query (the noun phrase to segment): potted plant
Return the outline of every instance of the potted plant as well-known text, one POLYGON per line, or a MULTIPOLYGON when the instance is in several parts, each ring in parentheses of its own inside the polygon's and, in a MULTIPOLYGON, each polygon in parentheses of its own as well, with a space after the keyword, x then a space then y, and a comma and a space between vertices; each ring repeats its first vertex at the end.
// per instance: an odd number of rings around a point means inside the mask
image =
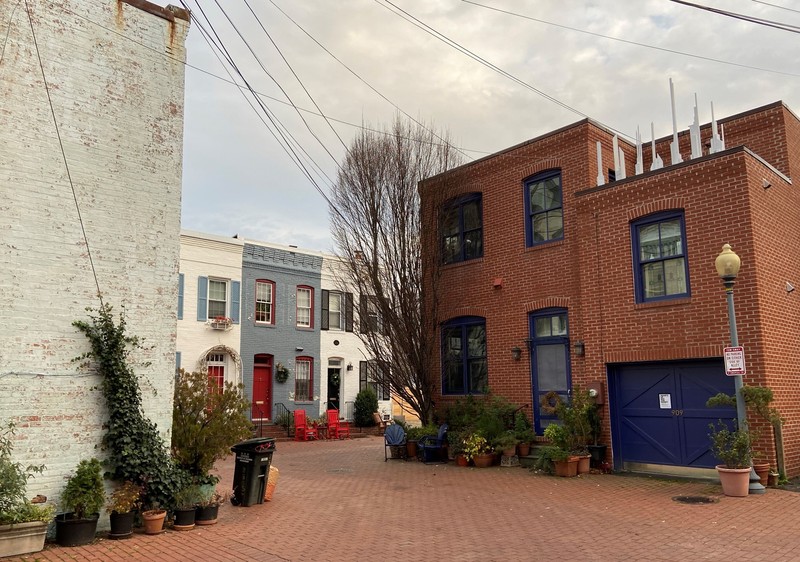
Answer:
POLYGON ((568 430, 562 425, 552 423, 544 429, 544 436, 550 441, 551 445, 545 448, 544 453, 552 463, 556 475, 567 477, 576 476, 578 472, 578 458, 571 449, 572 436, 568 430))
POLYGON ((196 485, 190 485, 181 489, 176 493, 175 500, 175 509, 173 513, 173 529, 180 531, 185 531, 193 529, 195 525, 196 507, 203 498, 200 486, 196 485))
POLYGON ((452 454, 455 461, 459 466, 468 466, 469 461, 464 454, 464 441, 467 434, 462 431, 448 431, 447 436, 449 453, 452 454))
POLYGON ((515 435, 518 441, 518 452, 520 457, 528 456, 530 452, 530 443, 535 439, 535 434, 525 414, 521 411, 515 412, 514 429, 515 435))
POLYGON ((109 496, 106 508, 109 513, 110 523, 109 539, 124 539, 132 537, 132 532, 135 514, 138 508, 142 490, 140 486, 130 481, 126 481, 109 496))
POLYGON ((164 529, 164 522, 166 518, 167 512, 166 510, 161 508, 159 502, 152 502, 141 514, 144 527, 145 533, 149 535, 153 535, 161 533, 164 529))
POLYGON ((219 507, 230 498, 230 494, 226 492, 222 493, 213 490, 210 494, 205 495, 197 504, 196 510, 195 521, 196 525, 213 525, 217 523, 219 507))
POLYGON ((591 465, 596 468, 599 468, 601 464, 605 459, 607 449, 607 445, 599 443, 600 438, 602 434, 602 416, 601 411, 598 405, 594 404, 588 411, 588 418, 590 426, 591 443, 587 446, 591 459, 591 465))
POLYGON ((15 429, 13 422, 9 422, 0 429, 0 558, 8 556, 37 552, 43 549, 48 525, 53 519, 55 506, 32 502, 25 497, 28 480, 45 469, 44 465, 24 467, 21 463, 11 461, 11 454, 15 429))
POLYGON ((472 461, 477 468, 485 468, 491 466, 494 459, 493 450, 487 440, 478 432, 469 434, 464 443, 464 454, 468 461, 472 461))
POLYGON ((750 461, 752 457, 752 437, 746 426, 740 426, 732 430, 721 420, 716 424, 709 424, 712 453, 723 463, 716 466, 724 494, 729 496, 740 497, 747 497, 749 489, 750 461))
POLYGON ((67 484, 61 498, 61 504, 67 512, 60 514, 56 517, 56 542, 62 546, 77 546, 89 543, 94 539, 100 510, 106 501, 102 478, 100 461, 95 458, 80 461, 74 474, 68 479, 67 484))
POLYGON ((571 456, 569 452, 557 446, 550 445, 541 448, 534 467, 539 470, 562 477, 577 476, 577 460, 570 461, 571 456))
POLYGON ((493 445, 496 450, 502 451, 503 456, 508 457, 512 457, 516 455, 516 448, 519 441, 512 430, 509 430, 502 433, 494 440, 493 445))

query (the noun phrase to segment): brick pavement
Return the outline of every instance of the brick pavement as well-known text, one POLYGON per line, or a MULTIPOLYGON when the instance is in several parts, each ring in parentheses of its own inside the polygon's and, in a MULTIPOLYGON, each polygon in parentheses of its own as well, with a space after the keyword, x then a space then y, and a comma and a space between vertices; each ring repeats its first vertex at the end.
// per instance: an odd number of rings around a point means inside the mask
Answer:
MULTIPOLYGON (((382 559, 495 560, 707 560, 771 561, 800 560, 800 493, 771 489, 765 495, 728 499, 715 484, 612 475, 591 475, 568 479, 539 475, 518 467, 479 469, 384 460, 382 439, 374 437, 342 442, 280 443, 272 461, 281 474, 273 501, 247 508, 222 506, 219 524, 186 532, 167 531, 158 537, 138 534, 126 541, 97 540, 93 545, 66 549, 53 546, 24 560, 230 560, 353 561, 382 559), (681 505, 670 498, 680 495, 707 495, 719 500, 707 505, 681 505)), ((224 486, 229 488, 234 466, 232 457, 219 465, 224 486)))

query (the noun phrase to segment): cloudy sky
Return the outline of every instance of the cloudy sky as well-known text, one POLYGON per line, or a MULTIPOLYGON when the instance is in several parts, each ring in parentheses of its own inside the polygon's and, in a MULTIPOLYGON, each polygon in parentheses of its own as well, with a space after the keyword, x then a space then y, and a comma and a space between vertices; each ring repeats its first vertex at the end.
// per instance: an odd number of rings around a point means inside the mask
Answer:
MULTIPOLYGON (((361 126, 380 127, 392 121, 398 110, 450 132, 455 142, 475 159, 574 122, 588 116, 633 138, 638 125, 649 142, 652 121, 658 138, 672 133, 668 78, 674 81, 679 129, 685 129, 692 122, 694 93, 698 96, 701 124, 711 120, 710 102, 719 118, 782 99, 800 114, 800 37, 795 33, 716 14, 668 0, 233 0, 185 0, 198 19, 189 32, 186 89, 182 226, 187 229, 330 251, 328 203, 286 152, 265 112, 253 109, 240 88, 230 83, 231 64, 222 64, 203 32, 214 35, 268 109, 271 117, 308 154, 305 166, 322 192, 328 193, 345 148, 361 126)), ((800 11, 792 0, 696 0, 698 4, 800 27, 800 11)))

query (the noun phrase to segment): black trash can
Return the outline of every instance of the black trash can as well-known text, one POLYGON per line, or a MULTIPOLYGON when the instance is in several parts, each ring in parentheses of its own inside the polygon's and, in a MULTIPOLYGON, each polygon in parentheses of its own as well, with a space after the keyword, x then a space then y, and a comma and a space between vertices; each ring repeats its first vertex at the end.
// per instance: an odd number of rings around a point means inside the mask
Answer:
POLYGON ((249 506, 263 503, 268 475, 275 446, 275 438, 256 438, 241 442, 235 445, 230 450, 235 453, 235 467, 233 483, 233 494, 231 498, 231 504, 239 506, 249 506))

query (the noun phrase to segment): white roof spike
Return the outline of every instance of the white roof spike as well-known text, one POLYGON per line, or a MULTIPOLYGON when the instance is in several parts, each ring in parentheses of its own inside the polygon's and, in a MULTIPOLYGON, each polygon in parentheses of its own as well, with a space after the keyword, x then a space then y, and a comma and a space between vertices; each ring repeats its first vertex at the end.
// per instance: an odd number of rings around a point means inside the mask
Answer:
POLYGON ((671 157, 671 165, 683 162, 680 152, 677 130, 677 123, 675 105, 674 87, 671 77, 669 80, 673 128, 673 140, 670 145, 671 157))
POLYGON ((643 158, 641 136, 640 129, 637 125, 636 138, 636 154, 637 156, 635 166, 635 175, 643 174, 643 158))
POLYGON ((712 132, 711 143, 709 153, 715 153, 720 151, 725 150, 725 146, 724 139, 720 137, 716 120, 715 118, 713 101, 711 103, 711 109, 712 119, 711 126, 712 132))
POLYGON ((605 181, 603 172, 602 153, 602 146, 600 141, 597 141, 596 145, 597 161, 597 171, 596 185, 599 186, 604 185, 605 181))
POLYGON ((651 157, 652 159, 650 169, 652 171, 658 169, 663 168, 663 161, 656 151, 655 138, 654 129, 654 125, 651 121, 651 157))
POLYGON ((691 158, 698 158, 702 156, 702 149, 699 118, 697 100, 697 95, 695 92, 694 119, 692 124, 689 128, 690 132, 691 154, 691 158))

